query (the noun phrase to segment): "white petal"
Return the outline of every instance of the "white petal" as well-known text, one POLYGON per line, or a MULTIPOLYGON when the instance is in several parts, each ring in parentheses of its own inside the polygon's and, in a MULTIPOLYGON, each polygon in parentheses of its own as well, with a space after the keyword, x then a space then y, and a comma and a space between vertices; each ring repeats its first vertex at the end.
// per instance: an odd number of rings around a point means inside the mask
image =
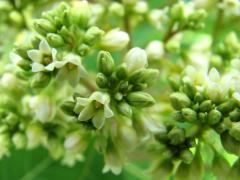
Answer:
POLYGON ((104 108, 104 117, 109 118, 113 116, 115 114, 113 112, 108 105, 105 105, 104 108))
POLYGON ((28 50, 27 53, 30 59, 34 61, 35 62, 41 63, 42 59, 42 53, 38 50, 34 49, 32 50, 28 50))
POLYGON ((220 75, 218 71, 214 68, 212 68, 209 73, 209 77, 211 81, 216 82, 218 82, 220 79, 220 75))
POLYGON ((91 119, 94 115, 95 113, 95 109, 92 103, 91 103, 83 109, 80 113, 78 117, 78 120, 81 121, 87 121, 91 119))
POLYGON ((45 69, 44 65, 40 64, 41 63, 34 62, 32 65, 32 72, 38 72, 46 70, 45 69))
POLYGON ((44 68, 48 71, 53 71, 55 67, 55 63, 53 62, 49 64, 44 68))
POLYGON ((17 54, 13 52, 11 52, 10 55, 10 59, 14 64, 18 64, 18 62, 22 60, 22 57, 17 54))
POLYGON ((102 92, 96 91, 90 96, 89 100, 95 100, 100 103, 104 105, 109 103, 110 102, 110 98, 108 94, 102 92))
POLYGON ((51 48, 46 40, 42 40, 39 45, 39 50, 43 53, 48 54, 52 54, 52 48, 51 48))
POLYGON ((104 113, 102 109, 100 110, 98 110, 94 116, 92 120, 92 122, 95 128, 97 129, 101 129, 103 127, 105 120, 104 113))

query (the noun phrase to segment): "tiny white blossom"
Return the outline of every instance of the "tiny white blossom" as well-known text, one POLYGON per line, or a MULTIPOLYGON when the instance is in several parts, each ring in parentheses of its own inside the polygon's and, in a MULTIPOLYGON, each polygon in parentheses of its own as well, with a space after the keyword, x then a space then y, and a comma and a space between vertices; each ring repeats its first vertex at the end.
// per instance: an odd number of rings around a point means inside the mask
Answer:
POLYGON ((124 62, 126 63, 128 71, 131 72, 133 72, 139 69, 147 67, 148 63, 147 59, 147 55, 145 51, 146 50, 144 50, 140 48, 136 47, 137 48, 133 48, 128 51, 124 58, 124 62))

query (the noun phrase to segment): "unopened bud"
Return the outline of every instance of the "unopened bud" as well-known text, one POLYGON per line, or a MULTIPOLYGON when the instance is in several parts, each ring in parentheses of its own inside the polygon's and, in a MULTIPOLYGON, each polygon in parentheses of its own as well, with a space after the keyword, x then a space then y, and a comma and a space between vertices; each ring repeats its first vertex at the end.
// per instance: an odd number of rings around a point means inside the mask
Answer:
POLYGON ((119 103, 117 107, 119 112, 124 115, 128 117, 132 117, 132 110, 131 106, 127 103, 126 102, 122 102, 120 103, 119 103))
POLYGON ((34 29, 39 33, 42 35, 46 35, 48 33, 52 33, 56 31, 56 29, 53 24, 49 21, 45 19, 37 19, 36 21, 35 19, 34 25, 34 29))
POLYGON ((125 12, 124 8, 122 4, 117 2, 113 2, 113 4, 112 2, 109 8, 110 13, 115 16, 119 17, 123 17, 125 13, 125 12))
POLYGON ((240 121, 240 110, 238 109, 233 110, 235 111, 230 112, 229 116, 231 120, 231 121, 235 122, 240 121))
POLYGON ((178 92, 174 92, 176 93, 172 93, 170 96, 171 103, 174 108, 178 110, 181 110, 182 108, 186 108, 190 106, 191 105, 191 101, 186 94, 178 92))
POLYGON ((208 123, 211 125, 213 125, 219 122, 220 122, 220 121, 222 117, 221 111, 220 113, 218 110, 211 110, 208 115, 208 123))
POLYGON ((18 132, 19 133, 15 133, 12 138, 13 144, 15 145, 16 149, 20 149, 25 148, 27 144, 27 140, 26 136, 22 133, 18 132))
POLYGON ((119 29, 113 29, 105 34, 102 39, 101 44, 102 48, 103 48, 109 51, 116 51, 121 50, 126 47, 129 42, 129 36, 126 32, 118 30, 119 29))
POLYGON ((185 134, 183 129, 178 128, 174 128, 168 133, 168 137, 169 139, 171 144, 173 145, 177 145, 183 143, 185 140, 185 134))
POLYGON ((221 112, 221 113, 226 114, 230 112, 235 109, 236 105, 236 102, 232 100, 228 100, 228 101, 221 104, 216 108, 221 112))
POLYGON ((229 134, 237 140, 240 141, 240 122, 235 122, 233 123, 232 124, 232 128, 229 130, 229 134))
POLYGON ((60 47, 64 45, 64 41, 62 37, 60 35, 53 33, 48 33, 47 36, 47 40, 50 45, 54 47, 60 47))
POLYGON ((145 107, 152 106, 155 102, 155 101, 151 95, 145 92, 144 92, 138 91, 140 92, 134 92, 130 93, 127 97, 127 99, 130 105, 138 107, 145 107))
POLYGON ((162 42, 160 41, 154 41, 150 42, 146 48, 146 52, 148 56, 148 58, 154 60, 158 60, 162 58, 165 52, 164 51, 164 46, 162 42))
POLYGON ((50 75, 45 73, 40 72, 36 74, 36 76, 35 74, 31 80, 31 87, 36 88, 42 88, 46 87, 49 83, 51 79, 51 76, 50 75))
POLYGON ((84 37, 84 40, 86 44, 93 45, 100 41, 101 38, 104 33, 102 30, 95 26, 91 27, 87 30, 87 31, 84 37))
POLYGON ((69 101, 64 102, 61 106, 61 110, 68 115, 73 116, 77 115, 75 114, 77 113, 73 113, 75 112, 73 111, 75 106, 75 102, 69 101))
POLYGON ((108 81, 106 77, 103 73, 98 73, 96 77, 96 84, 97 84, 99 88, 106 88, 108 84, 108 81))
POLYGON ((193 110, 190 108, 183 108, 182 111, 182 115, 184 119, 190 122, 195 122, 197 119, 197 113, 193 110))
POLYGON ((118 79, 122 80, 126 78, 127 78, 128 74, 127 73, 127 68, 125 63, 121 65, 116 68, 116 75, 118 79))
POLYGON ((210 100, 207 100, 203 101, 200 105, 199 110, 202 112, 209 112, 213 107, 212 101, 210 100))
POLYGON ((182 151, 181 150, 180 157, 181 159, 184 163, 189 164, 192 162, 194 156, 193 155, 191 151, 187 149, 182 151))
POLYGON ((110 53, 105 51, 100 51, 98 55, 97 62, 98 66, 98 70, 104 74, 104 75, 108 76, 112 74, 114 70, 115 66, 114 61, 110 53))

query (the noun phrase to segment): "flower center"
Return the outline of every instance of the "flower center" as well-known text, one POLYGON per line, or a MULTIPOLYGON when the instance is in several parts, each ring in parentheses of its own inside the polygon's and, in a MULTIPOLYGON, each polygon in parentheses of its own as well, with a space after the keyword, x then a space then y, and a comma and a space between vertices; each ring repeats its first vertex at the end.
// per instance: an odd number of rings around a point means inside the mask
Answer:
POLYGON ((103 105, 100 103, 96 101, 94 103, 96 109, 98 109, 102 107, 103 105))
POLYGON ((51 55, 43 55, 42 63, 45 65, 47 65, 51 63, 52 62, 52 58, 51 55))

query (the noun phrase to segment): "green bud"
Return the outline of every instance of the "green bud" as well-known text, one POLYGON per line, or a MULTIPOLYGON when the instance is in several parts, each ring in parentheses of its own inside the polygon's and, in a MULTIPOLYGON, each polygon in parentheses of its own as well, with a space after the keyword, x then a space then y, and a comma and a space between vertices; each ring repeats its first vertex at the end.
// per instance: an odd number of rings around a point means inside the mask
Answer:
POLYGON ((21 14, 17 11, 11 11, 11 13, 9 15, 10 20, 11 20, 14 25, 21 26, 23 23, 23 18, 21 14))
POLYGON ((87 44, 91 45, 91 46, 99 42, 101 38, 104 33, 102 30, 95 26, 91 27, 87 30, 87 31, 84 38, 84 42, 87 44))
POLYGON ((147 84, 141 83, 137 84, 136 83, 133 87, 133 91, 141 91, 147 88, 147 84))
POLYGON ((198 117, 201 122, 203 123, 207 122, 207 114, 208 116, 207 112, 200 112, 199 114, 198 112, 198 117))
POLYGON ((64 45, 65 43, 63 39, 60 35, 53 33, 48 33, 47 36, 47 40, 50 45, 54 47, 60 47, 64 45))
POLYGON ((60 107, 62 111, 66 114, 71 116, 75 116, 76 115, 73 110, 74 110, 75 104, 75 102, 71 101, 67 101, 63 103, 60 107))
POLYGON ((207 100, 203 101, 200 105, 199 110, 202 112, 209 112, 213 107, 212 101, 210 100, 207 100))
POLYGON ((77 50, 79 55, 81 56, 85 56, 89 53, 90 49, 90 47, 89 46, 85 44, 81 44, 78 48, 77 50))
POLYGON ((115 2, 111 3, 111 4, 109 8, 109 12, 113 15, 119 17, 123 17, 125 13, 124 8, 124 7, 121 3, 115 2))
POLYGON ((98 66, 98 70, 104 74, 104 75, 109 76, 113 73, 114 69, 115 66, 114 61, 110 53, 105 51, 100 51, 98 55, 97 62, 98 66))
POLYGON ((145 70, 147 69, 139 69, 135 71, 130 75, 129 80, 129 82, 132 84, 136 84, 142 81, 142 80, 144 76, 145 70))
POLYGON ((168 139, 169 139, 171 144, 173 145, 177 145, 183 143, 185 140, 185 134, 183 129, 177 128, 173 128, 168 134, 168 139))
POLYGON ((186 95, 187 93, 187 96, 191 98, 192 99, 193 99, 197 91, 196 87, 194 85, 191 81, 185 81, 183 87, 182 86, 182 90, 186 95))
POLYGON ((220 111, 213 109, 215 110, 211 110, 208 115, 208 123, 211 125, 217 124, 221 120, 222 116, 221 112, 218 112, 220 111))
POLYGON ((228 100, 228 101, 221 104, 216 108, 223 114, 226 114, 230 112, 235 109, 236 105, 236 103, 232 100, 228 100))
POLYGON ((128 74, 126 64, 124 64, 126 63, 122 64, 116 68, 116 75, 118 79, 122 80, 127 78, 128 74))
POLYGON ((45 19, 37 19, 36 21, 35 19, 34 25, 34 29, 39 33, 42 35, 46 35, 47 33, 51 33, 52 31, 52 33, 56 31, 56 29, 53 24, 49 21, 45 19))
POLYGON ((195 122, 197 119, 197 113, 193 110, 190 108, 183 108, 182 111, 182 115, 184 119, 190 122, 195 122))
POLYGON ((178 21, 184 18, 185 14, 184 16, 185 12, 184 14, 185 9, 184 4, 183 2, 179 2, 179 3, 173 5, 170 10, 170 15, 172 19, 178 21))
POLYGON ((224 149, 230 153, 234 154, 238 156, 240 155, 240 141, 237 140, 230 135, 229 136, 228 132, 223 132, 225 133, 220 134, 221 140, 222 146, 223 144, 224 149))
POLYGON ((25 135, 22 133, 18 132, 14 134, 12 138, 12 141, 16 148, 17 149, 21 149, 26 147, 27 143, 27 139, 25 135))
POLYGON ((180 157, 181 159, 184 163, 189 164, 192 162, 194 156, 193 155, 191 151, 187 149, 182 151, 181 150, 180 157))
POLYGON ((181 83, 180 85, 180 80, 178 76, 170 76, 168 79, 169 83, 171 87, 174 91, 178 91, 180 87, 181 83))
POLYGON ((235 122, 240 121, 240 110, 238 109, 233 110, 235 111, 230 112, 229 116, 232 122, 233 121, 235 122))
POLYGON ((173 114, 173 118, 176 120, 181 122, 185 120, 184 119, 181 111, 175 111, 173 114))
POLYGON ((129 85, 128 81, 124 81, 126 82, 121 82, 119 85, 119 90, 122 92, 126 92, 128 89, 129 85))
POLYGON ((139 92, 133 92, 129 94, 128 93, 127 99, 130 105, 138 107, 145 107, 152 106, 155 102, 155 101, 151 95, 145 92, 137 91, 139 92))
POLYGON ((204 98, 202 94, 198 92, 197 92, 194 97, 194 101, 200 103, 204 100, 204 98))
POLYGON ((229 134, 237 140, 240 141, 240 122, 235 122, 233 123, 232 124, 232 128, 229 130, 229 134))
POLYGON ((186 94, 178 92, 174 92, 176 93, 172 93, 170 96, 171 103, 173 107, 177 110, 181 110, 183 108, 189 107, 191 105, 191 101, 186 94))
POLYGON ((115 93, 114 97, 116 100, 121 101, 123 98, 123 94, 119 92, 115 93))
POLYGON ((120 102, 117 107, 119 112, 123 115, 128 117, 131 118, 132 116, 132 108, 131 107, 128 103, 124 102, 120 102))
POLYGON ((156 81, 159 76, 159 70, 155 69, 146 69, 144 72, 144 74, 142 78, 142 82, 146 83, 150 85, 151 85, 156 81))
POLYGON ((36 74, 35 74, 31 80, 31 87, 34 88, 43 88, 47 86, 51 80, 51 76, 50 75, 45 73, 40 72, 36 74))
POLYGON ((192 21, 196 21, 197 22, 203 20, 205 17, 206 19, 207 14, 205 10, 203 9, 199 9, 201 10, 198 10, 195 12, 189 15, 189 20, 192 21))
POLYGON ((97 84, 99 88, 106 88, 108 85, 108 80, 104 74, 102 73, 98 73, 96 77, 96 84, 97 84))
POLYGON ((166 45, 166 50, 169 52, 173 52, 178 53, 180 50, 180 42, 176 40, 172 39, 168 41, 166 45))
POLYGON ((27 60, 23 59, 19 61, 18 61, 16 65, 22 69, 26 71, 32 70, 31 69, 31 62, 27 60))

